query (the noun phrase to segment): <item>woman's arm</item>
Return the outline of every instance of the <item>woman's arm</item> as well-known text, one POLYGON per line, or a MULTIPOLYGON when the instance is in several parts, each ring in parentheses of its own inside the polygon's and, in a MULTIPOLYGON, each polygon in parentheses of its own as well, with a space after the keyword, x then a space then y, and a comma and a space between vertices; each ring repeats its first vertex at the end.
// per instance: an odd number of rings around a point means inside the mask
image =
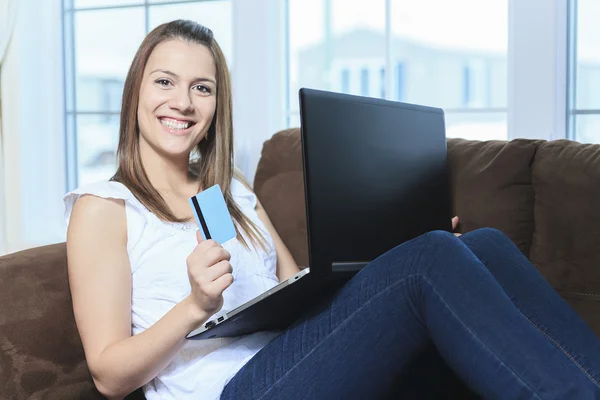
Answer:
POLYGON ((300 270, 289 250, 277 232, 270 220, 266 212, 259 201, 257 199, 256 213, 257 211, 258 216, 265 226, 272 238, 275 245, 277 256, 277 276, 280 282, 291 277, 300 271, 300 270))
POLYGON ((207 320, 209 316, 189 297, 177 305, 155 324, 139 335, 131 336, 131 273, 127 250, 127 230, 124 204, 122 200, 112 200, 86 195, 77 200, 74 206, 67 234, 67 248, 69 279, 76 322, 82 341, 89 369, 98 390, 108 398, 121 398, 154 378, 171 360, 184 343, 185 335, 207 320))

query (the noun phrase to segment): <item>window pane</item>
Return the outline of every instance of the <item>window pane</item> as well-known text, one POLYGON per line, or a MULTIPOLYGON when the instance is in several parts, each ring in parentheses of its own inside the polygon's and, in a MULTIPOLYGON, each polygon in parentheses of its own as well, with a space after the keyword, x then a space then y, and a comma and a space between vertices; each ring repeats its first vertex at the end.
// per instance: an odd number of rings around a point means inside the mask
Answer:
POLYGON ((392 86, 397 89, 394 99, 446 108, 507 108, 507 102, 508 0, 458 0, 450 1, 428 0, 391 0, 392 64, 398 68, 398 72, 392 74, 394 81, 392 86))
POLYGON ((118 143, 119 125, 119 119, 118 115, 97 116, 98 115, 77 115, 77 149, 78 185, 109 179, 116 171, 116 151, 118 143))
POLYGON ((76 99, 77 111, 119 111, 124 80, 137 49, 145 35, 145 20, 143 7, 96 11, 84 11, 75 13, 75 46, 76 80, 76 99))
POLYGON ((100 7, 115 6, 119 6, 137 4, 144 4, 144 0, 74 0, 74 7, 77 8, 100 7))
POLYGON ((445 114, 446 126, 446 136, 450 138, 462 138, 472 140, 506 140, 508 136, 507 131, 507 114, 503 112, 489 113, 485 112, 457 113, 454 112, 445 114))
POLYGON ((576 115, 576 141, 583 143, 600 143, 600 114, 592 114, 588 115, 576 115))
MULTIPOLYGON (((496 112, 484 113, 486 112, 467 113, 453 112, 445 114, 446 130, 446 136, 449 138, 463 138, 473 140, 507 140, 507 118, 506 113, 500 112, 496 112)), ((293 128, 300 127, 300 114, 294 112, 289 117, 288 127, 293 128)), ((600 140, 600 126, 597 125, 596 132, 600 140)))
POLYGON ((600 109, 600 25, 598 22, 600 19, 600 2, 597 0, 578 0, 577 5, 577 23, 576 27, 577 33, 577 39, 576 48, 577 54, 576 91, 576 109, 600 109))
POLYGON ((385 74, 380 73, 385 64, 385 0, 362 1, 358 0, 289 0, 289 93, 290 109, 298 110, 298 89, 304 87, 380 97, 385 86, 385 74))
POLYGON ((233 35, 232 26, 232 15, 231 0, 224 1, 210 1, 171 5, 155 6, 150 6, 150 30, 163 23, 178 19, 187 19, 195 21, 211 29, 227 60, 230 70, 232 66, 233 35))
POLYGON ((299 113, 292 113, 289 117, 288 126, 294 128, 299 128, 301 125, 300 121, 300 117, 299 113))

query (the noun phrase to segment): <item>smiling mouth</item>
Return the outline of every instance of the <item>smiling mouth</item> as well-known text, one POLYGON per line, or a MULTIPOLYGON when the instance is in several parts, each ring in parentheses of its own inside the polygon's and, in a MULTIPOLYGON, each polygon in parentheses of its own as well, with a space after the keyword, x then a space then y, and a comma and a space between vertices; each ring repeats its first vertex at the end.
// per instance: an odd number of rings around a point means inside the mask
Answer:
POLYGON ((182 121, 170 118, 162 117, 158 118, 161 124, 169 129, 178 131, 182 131, 187 129, 194 125, 195 123, 191 121, 182 121))

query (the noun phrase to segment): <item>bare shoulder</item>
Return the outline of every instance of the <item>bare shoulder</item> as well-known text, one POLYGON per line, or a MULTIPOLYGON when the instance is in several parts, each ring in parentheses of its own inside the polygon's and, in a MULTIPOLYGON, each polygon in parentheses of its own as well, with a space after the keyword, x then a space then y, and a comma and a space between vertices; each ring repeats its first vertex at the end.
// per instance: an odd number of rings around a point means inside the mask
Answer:
POLYGON ((118 220, 122 220, 123 224, 125 223, 125 207, 124 200, 120 199, 104 198, 89 194, 85 194, 78 198, 73 207, 70 224, 79 224, 96 220, 100 220, 105 222, 118 223, 118 220), (111 221, 106 221, 107 217, 111 221))
POLYGON ((67 232, 67 252, 69 270, 95 264, 104 259, 111 258, 104 252, 113 253, 121 253, 126 250, 127 236, 127 227, 124 200, 103 198, 87 194, 78 198, 74 204, 67 232))

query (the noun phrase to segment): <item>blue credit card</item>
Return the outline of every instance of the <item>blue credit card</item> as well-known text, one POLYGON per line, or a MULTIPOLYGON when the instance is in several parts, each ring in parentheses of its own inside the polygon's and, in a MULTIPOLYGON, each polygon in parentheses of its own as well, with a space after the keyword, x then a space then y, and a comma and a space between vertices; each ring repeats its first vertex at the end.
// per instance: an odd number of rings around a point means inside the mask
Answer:
POLYGON ((220 186, 217 184, 201 192, 189 199, 189 201, 204 240, 212 239, 221 244, 236 237, 236 231, 221 190, 220 186))

